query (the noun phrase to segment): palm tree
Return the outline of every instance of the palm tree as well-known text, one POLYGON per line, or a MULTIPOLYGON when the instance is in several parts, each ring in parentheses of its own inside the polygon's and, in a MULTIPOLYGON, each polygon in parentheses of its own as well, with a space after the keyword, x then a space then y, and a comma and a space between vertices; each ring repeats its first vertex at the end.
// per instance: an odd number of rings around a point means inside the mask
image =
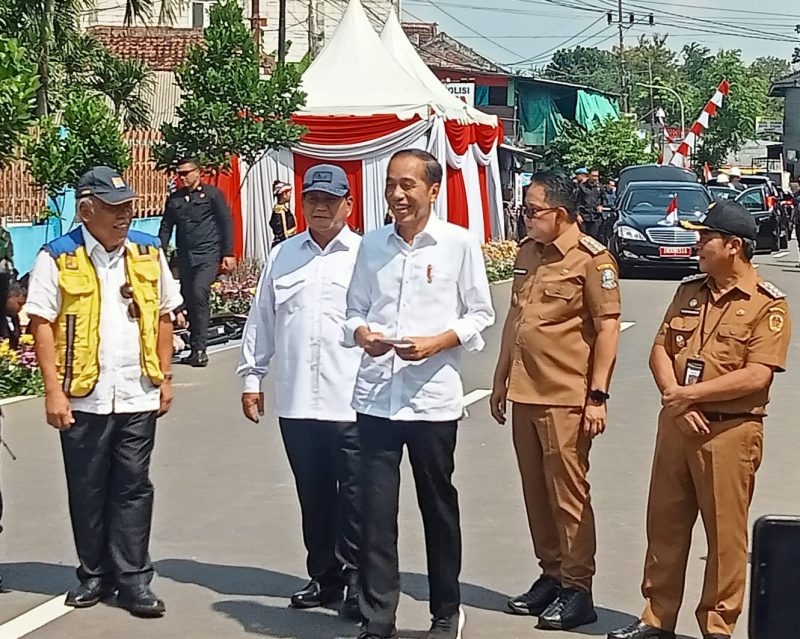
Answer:
POLYGON ((93 75, 87 83, 89 87, 107 97, 113 105, 115 115, 122 126, 127 129, 144 128, 150 125, 150 109, 146 97, 153 92, 155 81, 153 73, 140 60, 127 60, 106 52, 96 63, 93 75))

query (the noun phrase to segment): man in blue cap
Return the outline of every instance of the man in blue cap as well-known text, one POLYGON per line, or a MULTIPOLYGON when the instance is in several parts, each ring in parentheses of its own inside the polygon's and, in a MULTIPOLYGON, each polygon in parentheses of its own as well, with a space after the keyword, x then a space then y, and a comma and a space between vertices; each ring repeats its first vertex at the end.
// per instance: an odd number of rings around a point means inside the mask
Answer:
POLYGON ((154 572, 148 553, 153 507, 153 486, 148 476, 157 418, 169 410, 172 400, 172 327, 170 313, 182 303, 177 283, 171 276, 158 238, 130 229, 136 195, 119 173, 108 167, 96 167, 82 176, 77 188, 77 215, 82 225, 42 247, 32 271, 26 308, 36 343, 36 351, 44 382, 47 422, 60 432, 73 532, 80 565, 76 573, 81 583, 67 594, 65 605, 77 608, 90 608, 116 591, 118 604, 139 617, 161 617, 166 610, 149 586, 154 572))
POLYGON ((257 295, 247 320, 237 374, 244 378, 242 401, 244 415, 256 424, 265 411, 262 381, 273 363, 275 370, 275 410, 295 480, 302 514, 302 533, 307 552, 307 568, 312 581, 290 599, 294 608, 310 608, 342 602, 344 588, 348 589, 341 612, 348 618, 360 621, 357 571, 360 540, 357 482, 360 453, 355 411, 350 404, 361 357, 359 352, 339 346, 341 327, 345 317, 347 293, 361 240, 346 224, 354 202, 344 170, 335 165, 318 165, 308 170, 303 182, 302 211, 309 229, 274 246, 263 271, 257 295))

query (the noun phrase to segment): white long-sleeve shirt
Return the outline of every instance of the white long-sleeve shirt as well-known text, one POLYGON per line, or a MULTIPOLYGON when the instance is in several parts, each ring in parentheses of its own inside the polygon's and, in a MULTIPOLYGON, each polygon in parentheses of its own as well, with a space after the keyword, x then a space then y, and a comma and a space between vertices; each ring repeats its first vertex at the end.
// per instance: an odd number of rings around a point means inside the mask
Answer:
POLYGON ((261 277, 257 293, 246 324, 237 374, 244 378, 244 392, 260 392, 262 382, 275 358, 275 413, 281 418, 332 421, 355 421, 355 413, 350 405, 361 353, 342 347, 339 342, 341 326, 345 319, 346 295, 351 279, 361 238, 346 227, 322 250, 307 231, 282 242, 271 252, 261 277))
POLYGON ((467 230, 440 220, 432 215, 425 228, 409 246, 396 232, 393 224, 367 234, 362 241, 347 299, 347 320, 344 326, 342 344, 349 347, 355 346, 355 330, 364 326, 389 338, 432 337, 453 329, 459 338, 462 347, 447 350, 423 361, 407 362, 399 358, 394 350, 376 359, 363 352, 352 405, 358 413, 401 421, 450 421, 460 419, 463 413, 463 390, 460 373, 462 351, 476 352, 484 348, 481 332, 494 323, 495 317, 480 244, 467 230))
MULTIPOLYGON (((86 251, 96 271, 100 287, 99 352, 99 377, 93 392, 84 398, 70 398, 72 410, 102 415, 156 411, 160 406, 160 390, 141 372, 140 339, 139 323, 128 316, 130 301, 122 298, 121 289, 126 280, 124 255, 126 250, 134 250, 128 241, 124 248, 108 253, 84 226, 82 230, 86 251)), ((57 263, 46 251, 41 251, 36 259, 30 278, 28 297, 25 309, 26 314, 40 317, 49 322, 55 322, 60 311, 62 300, 57 263)), ((172 277, 163 251, 159 251, 160 266, 159 293, 159 313, 166 316, 183 303, 178 282, 172 277)))

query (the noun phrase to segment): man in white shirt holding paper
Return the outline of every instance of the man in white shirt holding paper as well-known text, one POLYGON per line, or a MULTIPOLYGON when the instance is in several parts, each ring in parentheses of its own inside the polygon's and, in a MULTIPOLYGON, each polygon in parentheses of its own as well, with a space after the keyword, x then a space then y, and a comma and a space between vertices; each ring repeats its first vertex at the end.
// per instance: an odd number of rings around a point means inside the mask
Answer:
POLYGON ((362 453, 362 502, 361 611, 365 619, 363 639, 396 638, 395 620, 400 591, 397 548, 397 524, 402 448, 408 447, 425 533, 433 621, 427 639, 459 639, 464 623, 458 580, 461 567, 461 539, 457 490, 452 484, 457 425, 464 411, 460 364, 462 351, 479 352, 485 345, 480 333, 495 321, 480 243, 465 229, 440 221, 431 211, 441 186, 442 167, 430 153, 412 149, 395 154, 388 166, 385 196, 396 223, 369 233, 362 242, 348 294, 343 344, 364 351, 351 405, 356 409, 362 453))
POLYGON ((339 343, 346 307, 346 297, 361 238, 346 226, 353 202, 345 172, 338 166, 318 165, 309 169, 304 178, 302 199, 303 213, 309 228, 274 247, 265 266, 254 303, 248 316, 237 374, 244 378, 243 413, 256 424, 264 413, 264 397, 260 387, 274 358, 275 366, 276 413, 298 493, 302 516, 303 539, 307 550, 307 568, 312 581, 290 598, 294 608, 310 608, 342 602, 344 587, 348 587, 341 614, 360 622, 357 572, 360 529, 357 504, 357 480, 359 449, 355 412, 349 405, 360 360, 359 353, 343 348, 339 343))

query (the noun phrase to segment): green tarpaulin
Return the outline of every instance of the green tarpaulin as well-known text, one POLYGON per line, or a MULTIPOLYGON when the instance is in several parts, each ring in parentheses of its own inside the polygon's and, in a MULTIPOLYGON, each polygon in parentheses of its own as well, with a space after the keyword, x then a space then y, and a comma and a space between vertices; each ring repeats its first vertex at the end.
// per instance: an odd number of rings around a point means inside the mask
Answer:
POLYGON ((608 118, 617 119, 620 117, 619 105, 616 102, 601 94, 578 90, 575 119, 580 124, 589 130, 591 130, 608 118))
POLYGON ((524 144, 530 146, 543 146, 549 144, 561 132, 563 118, 556 104, 551 91, 546 87, 523 83, 518 84, 520 111, 520 125, 524 144))

